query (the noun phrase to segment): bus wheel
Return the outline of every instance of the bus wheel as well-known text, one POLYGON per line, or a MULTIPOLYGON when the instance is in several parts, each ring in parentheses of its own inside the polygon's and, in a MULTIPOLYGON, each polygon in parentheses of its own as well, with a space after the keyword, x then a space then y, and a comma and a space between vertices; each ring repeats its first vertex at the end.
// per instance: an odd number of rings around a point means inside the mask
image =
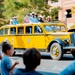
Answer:
POLYGON ((53 60, 60 60, 63 56, 63 50, 60 45, 61 44, 55 43, 53 43, 50 48, 50 55, 53 60))
POLYGON ((75 51, 71 51, 72 54, 75 59, 75 51))

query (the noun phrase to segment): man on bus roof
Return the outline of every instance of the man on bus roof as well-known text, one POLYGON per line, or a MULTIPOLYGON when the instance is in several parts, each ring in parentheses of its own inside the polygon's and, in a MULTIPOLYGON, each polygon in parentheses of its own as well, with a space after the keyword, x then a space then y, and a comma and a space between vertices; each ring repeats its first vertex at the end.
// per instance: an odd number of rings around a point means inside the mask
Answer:
POLYGON ((19 24, 18 19, 17 21, 17 17, 13 17, 13 19, 12 24, 15 25, 19 24))

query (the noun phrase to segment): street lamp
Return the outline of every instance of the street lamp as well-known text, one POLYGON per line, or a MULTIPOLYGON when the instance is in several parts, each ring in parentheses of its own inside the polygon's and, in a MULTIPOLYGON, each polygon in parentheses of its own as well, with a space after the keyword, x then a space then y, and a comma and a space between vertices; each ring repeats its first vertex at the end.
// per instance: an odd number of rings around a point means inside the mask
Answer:
POLYGON ((67 27, 67 13, 68 15, 67 11, 64 12, 65 18, 65 23, 67 27))

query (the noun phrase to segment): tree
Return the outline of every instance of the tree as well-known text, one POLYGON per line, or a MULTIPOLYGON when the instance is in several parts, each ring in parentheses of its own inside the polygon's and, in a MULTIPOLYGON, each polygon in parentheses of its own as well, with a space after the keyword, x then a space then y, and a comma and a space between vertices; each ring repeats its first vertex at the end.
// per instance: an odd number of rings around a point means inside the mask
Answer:
POLYGON ((52 7, 50 14, 52 21, 53 23, 55 20, 58 16, 58 11, 62 9, 63 8, 58 7, 54 7, 53 9, 52 7))
POLYGON ((4 15, 6 19, 10 19, 10 17, 15 16, 17 12, 16 9, 16 3, 15 5, 16 0, 4 0, 4 11, 6 11, 2 14, 4 15))
POLYGON ((2 14, 3 12, 4 3, 3 5, 4 0, 0 0, 0 25, 1 27, 4 23, 3 18, 4 18, 2 14))
POLYGON ((50 0, 53 2, 58 2, 58 0, 50 0))

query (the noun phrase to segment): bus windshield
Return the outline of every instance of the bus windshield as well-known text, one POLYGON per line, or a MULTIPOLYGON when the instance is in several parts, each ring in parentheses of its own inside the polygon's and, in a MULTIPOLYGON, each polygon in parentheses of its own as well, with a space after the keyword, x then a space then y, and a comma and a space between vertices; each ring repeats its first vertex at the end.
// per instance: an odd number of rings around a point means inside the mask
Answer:
POLYGON ((60 32, 66 31, 66 30, 65 26, 57 26, 53 25, 55 26, 49 25, 51 26, 47 25, 44 25, 44 29, 48 32, 53 32, 54 31, 58 32, 62 31, 60 32))

